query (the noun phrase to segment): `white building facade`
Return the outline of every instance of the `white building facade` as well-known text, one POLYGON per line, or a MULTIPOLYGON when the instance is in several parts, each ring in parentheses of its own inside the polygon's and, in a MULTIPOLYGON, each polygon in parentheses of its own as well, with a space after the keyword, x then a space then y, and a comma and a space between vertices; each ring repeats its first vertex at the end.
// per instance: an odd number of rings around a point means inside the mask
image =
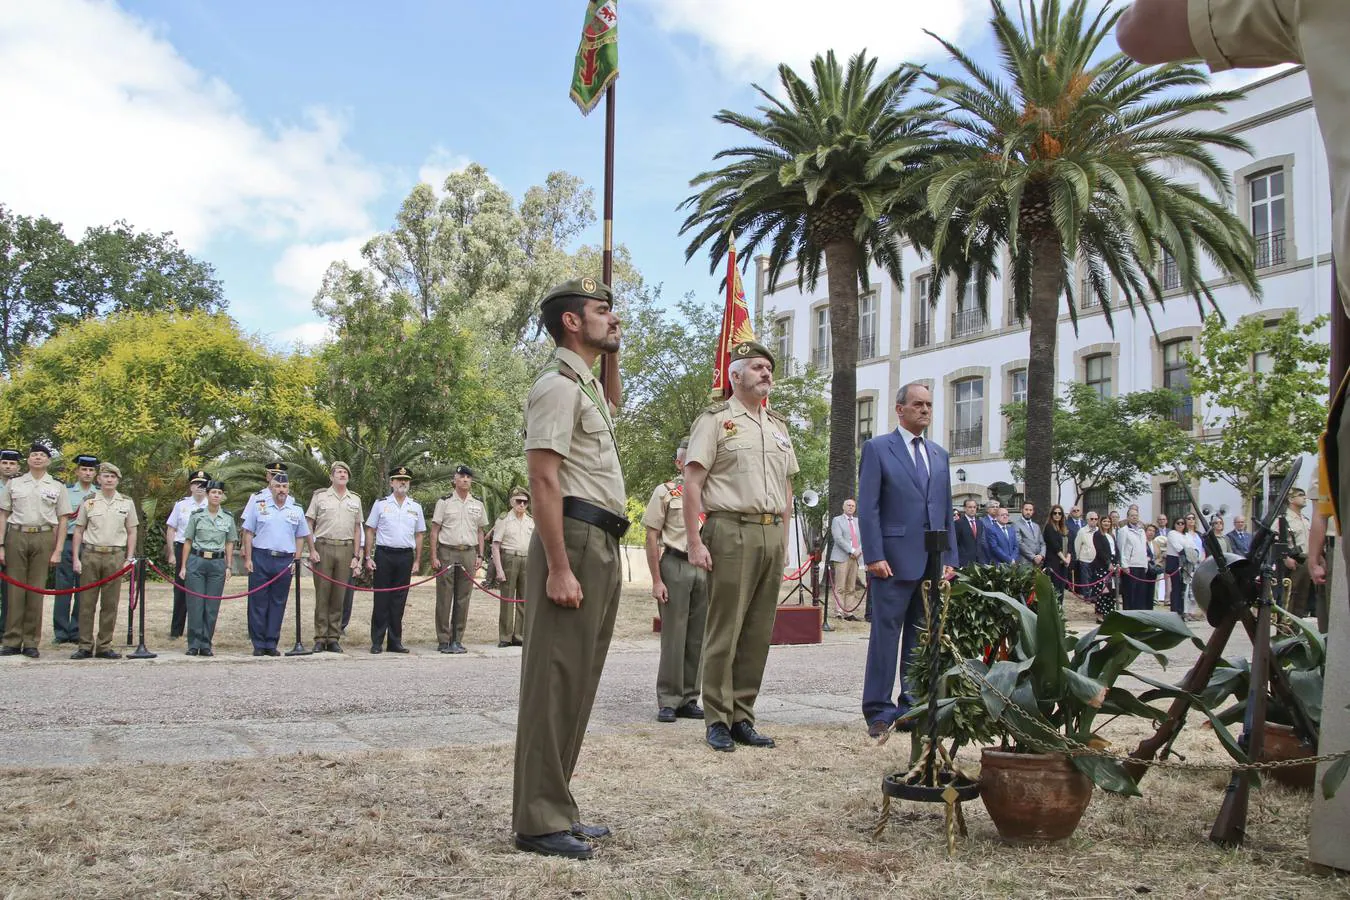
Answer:
MULTIPOLYGON (((954 502, 970 497, 983 501, 997 484, 1004 500, 1021 492, 1002 453, 1006 427, 1001 406, 1025 398, 1030 330, 1012 314, 1010 283, 991 284, 987 319, 976 307, 973 287, 959 298, 950 280, 935 308, 925 301, 927 261, 907 244, 904 255, 905 285, 897 284, 878 269, 870 272, 870 290, 861 297, 856 403, 859 442, 896 426, 894 399, 900 385, 919 381, 932 389, 935 409, 930 436, 952 453, 954 502)), ((1235 210, 1258 238, 1257 260, 1263 295, 1259 301, 1206 261, 1202 270, 1227 321, 1255 315, 1272 322, 1293 309, 1304 322, 1331 311, 1330 190, 1324 151, 1304 70, 1290 69, 1252 85, 1245 100, 1231 105, 1226 114, 1204 113, 1177 119, 1174 126, 1222 130, 1238 134, 1253 148, 1253 156, 1216 149, 1215 154, 1233 177, 1235 210)), ((1056 382, 1087 382, 1109 396, 1165 386, 1186 394, 1189 382, 1181 354, 1200 333, 1201 316, 1192 297, 1178 289, 1165 293, 1163 305, 1151 304, 1157 334, 1142 311, 1133 314, 1113 292, 1114 332, 1079 274, 1077 333, 1062 299, 1056 365, 1056 382)), ((830 369, 829 310, 824 272, 814 293, 800 290, 791 264, 774 287, 767 283, 767 260, 760 257, 755 288, 756 310, 769 325, 765 340, 788 365, 830 369)), ((1154 475, 1151 493, 1135 499, 1146 518, 1165 511, 1172 517, 1190 510, 1173 474, 1154 475)), ((1231 515, 1242 508, 1235 488, 1206 480, 1191 485, 1202 505, 1231 515)), ((1200 441, 1206 438, 1201 411, 1188 402, 1175 415, 1200 441)), ((1079 493, 1072 482, 1063 484, 1056 499, 1068 509, 1079 493)), ((1089 490, 1083 506, 1105 512, 1106 501, 1089 490)), ((1313 468, 1307 460, 1299 480, 1305 488, 1313 468)), ((1165 267, 1160 274, 1165 285, 1178 283, 1165 267)))

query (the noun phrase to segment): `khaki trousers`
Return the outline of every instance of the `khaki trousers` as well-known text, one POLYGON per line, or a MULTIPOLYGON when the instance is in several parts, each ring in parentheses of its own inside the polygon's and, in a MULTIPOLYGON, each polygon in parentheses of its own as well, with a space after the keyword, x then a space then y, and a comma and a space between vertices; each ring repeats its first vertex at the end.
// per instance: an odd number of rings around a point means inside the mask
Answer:
POLYGON ((320 576, 346 583, 351 581, 351 565, 354 544, 351 540, 336 542, 323 539, 314 542, 321 559, 314 567, 313 581, 315 596, 314 619, 314 641, 338 641, 341 636, 343 612, 346 588, 320 576))
POLYGON ((459 551, 443 544, 437 547, 437 559, 441 566, 458 565, 436 578, 436 626, 438 643, 462 642, 468 615, 470 595, 473 588, 472 579, 476 557, 476 549, 459 551))
POLYGON ((700 693, 702 654, 708 607, 708 573, 668 551, 660 559, 660 573, 668 595, 667 603, 658 605, 661 622, 660 644, 661 648, 656 687, 658 708, 665 707, 675 708, 698 701, 700 693))
MULTIPOLYGON (((117 579, 92 590, 83 591, 78 595, 79 637, 79 647, 97 653, 109 650, 112 642, 123 580, 117 579), (97 628, 95 632, 95 604, 98 605, 97 628)), ((82 582, 91 584, 101 580, 123 568, 126 557, 125 549, 115 553, 101 552, 85 549, 81 552, 82 582)))
MULTIPOLYGON (((6 573, 16 581, 39 588, 45 588, 49 571, 54 539, 52 531, 25 533, 16 529, 9 529, 6 538, 6 573)), ((3 643, 7 647, 37 649, 40 641, 43 604, 43 594, 18 588, 11 585, 6 626, 3 643)))
POLYGON ((755 724, 754 706, 762 681, 781 587, 784 552, 784 529, 782 525, 745 524, 732 517, 710 515, 700 532, 711 554, 713 567, 709 580, 709 601, 704 644, 703 692, 707 724, 721 722, 728 725, 743 721, 755 724))
MULTIPOLYGON (((524 598, 527 563, 527 555, 521 555, 500 550, 505 581, 499 586, 501 595, 516 600, 524 598)), ((499 624, 499 642, 523 641, 524 633, 524 603, 500 601, 499 624)))
POLYGON ((572 823, 581 819, 570 785, 613 632, 622 584, 617 539, 599 528, 571 518, 563 518, 564 549, 584 595, 579 609, 557 606, 546 596, 547 565, 539 532, 531 538, 526 580, 525 628, 528 635, 522 655, 520 696, 514 766, 513 831, 528 836, 569 830, 572 823))
POLYGON ((845 611, 852 611, 856 605, 859 586, 858 579, 858 558, 851 555, 846 561, 833 563, 834 588, 838 596, 838 601, 845 611))

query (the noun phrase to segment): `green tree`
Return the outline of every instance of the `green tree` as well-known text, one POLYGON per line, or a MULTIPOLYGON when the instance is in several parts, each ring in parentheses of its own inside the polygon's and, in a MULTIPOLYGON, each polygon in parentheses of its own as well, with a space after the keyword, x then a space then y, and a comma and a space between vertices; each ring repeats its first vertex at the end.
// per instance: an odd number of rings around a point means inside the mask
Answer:
POLYGON ((59 224, 45 217, 32 218, 14 214, 0 205, 0 371, 11 372, 23 350, 43 340, 53 332, 66 313, 63 295, 68 282, 74 245, 65 235, 59 224))
MULTIPOLYGON (((1053 458, 1050 462, 1056 497, 1064 480, 1072 480, 1076 486, 1075 505, 1080 504, 1087 490, 1105 490, 1109 503, 1115 504, 1147 492, 1149 474, 1179 462, 1191 443, 1188 437, 1170 418, 1179 398, 1173 391, 1164 389, 1136 392, 1114 397, 1101 397, 1095 388, 1078 382, 1067 385, 1067 399, 1056 398, 1053 419, 1053 458)), ((1004 449, 1015 479, 1025 478, 1027 446, 1027 403, 1012 403, 1002 407, 1009 424, 1004 449)), ((1036 507, 1044 513, 1049 506, 1036 507)))
POLYGON ((1267 324, 1259 314, 1231 323, 1212 315, 1205 323, 1199 339, 1199 352, 1184 354, 1206 437, 1195 443, 1188 459, 1193 470, 1206 477, 1226 482, 1236 488, 1250 513, 1252 500, 1260 494, 1265 473, 1286 470, 1297 456, 1314 451, 1327 418, 1325 377, 1331 348, 1318 334, 1328 321, 1326 315, 1301 324, 1295 312, 1288 312, 1275 324, 1267 324))
POLYGON ((681 233, 695 232, 685 254, 688 259, 706 245, 714 273, 726 255, 732 234, 739 234, 745 261, 767 244, 771 284, 790 260, 796 260, 799 282, 814 290, 823 264, 828 285, 832 359, 829 467, 830 513, 838 513, 844 499, 853 495, 856 476, 856 379, 859 291, 868 284, 868 265, 877 264, 897 283, 902 282, 901 247, 908 221, 922 206, 905 187, 917 165, 926 160, 933 136, 925 127, 933 105, 905 106, 919 72, 901 67, 876 80, 876 60, 858 53, 843 68, 832 52, 812 60, 810 85, 785 64, 778 69, 784 100, 755 85, 764 101, 756 117, 722 109, 714 119, 747 132, 753 143, 720 151, 714 158, 730 160, 721 168, 699 174, 690 183, 698 191, 682 205, 690 211, 681 233))
POLYGON ((1200 272, 1203 257, 1257 296, 1259 287, 1253 268, 1253 238, 1228 207, 1233 192, 1229 175, 1211 151, 1215 147, 1249 152, 1246 143, 1229 132, 1174 125, 1176 116, 1205 111, 1221 112, 1243 92, 1206 90, 1208 75, 1191 65, 1141 66, 1118 54, 1100 52, 1123 10, 1081 1, 1037 0, 1026 4, 1020 25, 994 0, 991 24, 1001 66, 991 72, 952 43, 939 38, 960 71, 958 77, 938 77, 932 93, 947 105, 941 117, 943 139, 925 184, 929 209, 937 222, 932 251, 942 259, 952 244, 1007 249, 1016 315, 1030 322, 1027 404, 1027 497, 1042 509, 1051 502, 1056 343, 1061 296, 1076 324, 1074 264, 1084 266, 1089 284, 1112 325, 1111 289, 1114 282, 1132 314, 1141 309, 1152 319, 1150 300, 1162 301, 1164 262, 1202 310, 1215 301, 1200 272), (1214 198, 1185 181, 1198 175, 1214 198))

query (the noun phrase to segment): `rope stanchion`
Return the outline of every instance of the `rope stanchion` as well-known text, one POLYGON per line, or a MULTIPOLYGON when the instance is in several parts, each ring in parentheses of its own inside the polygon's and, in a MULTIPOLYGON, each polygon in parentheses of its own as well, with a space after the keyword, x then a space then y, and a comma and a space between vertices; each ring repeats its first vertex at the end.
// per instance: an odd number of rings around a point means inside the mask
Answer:
POLYGON ((294 562, 295 630, 296 643, 294 647, 284 655, 288 657, 307 655, 312 655, 312 651, 305 647, 302 640, 301 605, 301 558, 296 558, 294 562))
POLYGON ((815 563, 819 559, 816 555, 812 553, 797 571, 791 574, 783 576, 782 581, 785 583, 791 581, 799 580, 815 563))
POLYGON ((130 580, 128 592, 128 601, 127 624, 126 645, 128 648, 132 647, 134 639, 133 624, 134 620, 133 618, 138 602, 138 580, 133 576, 130 580))
POLYGON ((125 566, 120 570, 96 582, 67 589, 48 589, 31 586, 19 581, 0 571, 0 580, 21 590, 48 596, 61 596, 75 594, 103 586, 124 576, 133 570, 135 564, 133 563, 125 566))
MULTIPOLYGON (((276 575, 256 588, 239 593, 227 595, 209 595, 196 592, 183 587, 182 589, 187 595, 197 597, 201 599, 226 600, 243 598, 260 591, 274 583, 288 573, 290 569, 284 569, 276 575)), ((168 582, 174 582, 172 577, 147 560, 149 568, 168 582)))
POLYGON ((140 584, 138 608, 139 643, 135 651, 128 655, 128 659, 152 659, 158 655, 148 649, 145 640, 145 617, 146 603, 144 602, 145 594, 146 566, 148 562, 145 558, 141 558, 136 561, 136 581, 140 584))

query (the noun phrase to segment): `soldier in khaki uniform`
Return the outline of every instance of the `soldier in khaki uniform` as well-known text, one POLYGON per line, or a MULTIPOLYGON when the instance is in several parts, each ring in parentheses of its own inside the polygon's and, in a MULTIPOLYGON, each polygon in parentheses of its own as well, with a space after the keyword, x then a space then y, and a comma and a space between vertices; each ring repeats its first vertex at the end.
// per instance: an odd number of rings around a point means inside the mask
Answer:
POLYGON ((335 460, 330 467, 330 487, 317 492, 312 496, 306 514, 320 560, 315 564, 313 577, 315 596, 313 652, 343 652, 340 643, 346 588, 333 582, 348 582, 361 568, 361 526, 364 518, 361 497, 346 489, 351 473, 347 463, 335 460))
POLYGON ((661 618, 661 651, 657 677, 657 721, 670 723, 679 718, 704 719, 704 711, 699 705, 702 652, 708 600, 707 572, 689 562, 684 514, 684 466, 688 440, 680 442, 674 458, 679 475, 655 488, 641 520, 646 529, 646 557, 653 584, 652 592, 661 618))
POLYGON ((528 512, 529 492, 518 487, 510 493, 511 509, 500 517, 493 529, 492 556, 501 594, 505 599, 500 602, 498 647, 522 646, 524 634, 524 614, 522 600, 524 596, 526 567, 529 544, 535 529, 535 522, 528 512))
MULTIPOLYGON (((112 463, 101 462, 98 476, 99 490, 80 504, 73 536, 73 571, 83 582, 94 583, 130 565, 134 557, 139 520, 134 502, 117 490, 121 475, 120 469, 112 463)), ((92 591, 83 592, 79 599, 79 648, 70 659, 119 659, 122 655, 111 648, 123 579, 116 579, 92 591), (95 631, 95 604, 99 610, 95 631)))
MULTIPOLYGON (((20 466, 20 456, 18 450, 6 448, 0 450, 0 494, 9 482, 18 475, 20 466)), ((8 605, 8 585, 0 580, 0 636, 4 634, 8 605)), ((0 564, 0 571, 4 571, 4 566, 0 564)))
MULTIPOLYGON (((40 443, 33 443, 28 456, 28 473, 13 479, 0 495, 0 524, 3 528, 3 538, 0 542, 0 563, 6 566, 8 575, 18 581, 36 588, 44 588, 50 567, 59 563, 65 536, 65 524, 72 512, 66 487, 47 473, 52 451, 40 443)), ((42 593, 15 588, 10 594, 10 607, 0 655, 14 655, 21 652, 31 658, 38 658, 42 613, 42 593)))
POLYGON ((437 578, 436 626, 439 652, 457 654, 467 653, 462 641, 467 621, 470 596, 473 588, 472 580, 483 560, 483 534, 489 523, 484 504, 470 493, 474 473, 467 465, 459 465, 454 476, 454 491, 438 500, 433 513, 430 537, 437 563, 447 570, 437 578))
POLYGON ((527 561, 525 627, 530 638, 523 650, 513 789, 513 827, 517 849, 584 860, 594 855, 588 842, 610 834, 607 828, 582 824, 570 785, 614 628, 621 587, 619 540, 629 524, 624 515, 626 495, 610 412, 592 368, 600 353, 618 351, 621 323, 612 309, 610 287, 591 278, 580 278, 555 287, 541 300, 541 321, 557 346, 554 357, 532 386, 525 407, 525 451, 537 525, 527 561))
POLYGON ((763 406, 772 389, 773 355, 761 344, 750 340, 734 346, 729 369, 734 396, 707 409, 693 423, 686 460, 684 518, 689 534, 689 562, 711 572, 704 652, 703 695, 708 717, 707 742, 717 751, 733 751, 736 743, 771 748, 775 742, 755 730, 754 705, 763 677, 782 578, 792 500, 791 478, 799 468, 788 433, 788 422, 763 406), (707 519, 700 532, 700 515, 706 511, 707 519))

